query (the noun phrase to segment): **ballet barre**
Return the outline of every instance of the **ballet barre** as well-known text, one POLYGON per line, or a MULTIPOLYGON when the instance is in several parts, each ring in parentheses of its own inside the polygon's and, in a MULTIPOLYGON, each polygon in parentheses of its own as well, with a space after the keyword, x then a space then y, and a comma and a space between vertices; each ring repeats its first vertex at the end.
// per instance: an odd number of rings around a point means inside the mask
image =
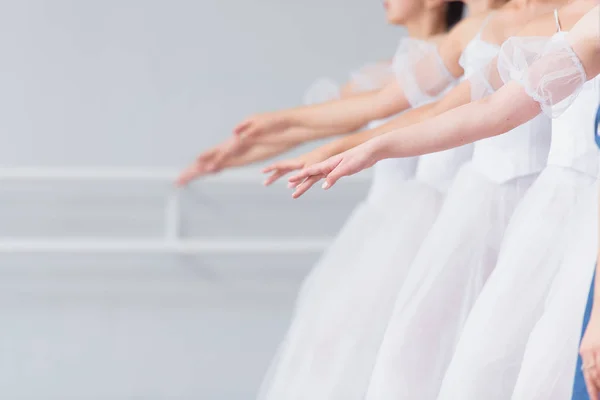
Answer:
MULTIPOLYGON (((45 237, 26 239, 0 238, 0 253, 140 253, 203 254, 201 253, 220 254, 242 253, 247 254, 263 254, 319 252, 326 248, 330 238, 294 239, 268 238, 251 240, 247 239, 186 239, 181 237, 180 232, 181 211, 180 206, 180 196, 185 189, 174 187, 167 197, 165 208, 165 230, 162 238, 152 239, 129 238, 125 239, 90 238, 49 238, 45 237)), ((64 168, 44 167, 0 167, 0 182, 122 182, 126 181, 137 182, 152 182, 169 184, 174 181, 180 171, 174 169, 127 167, 64 168)), ((241 183, 260 183, 261 177, 258 171, 240 170, 204 178, 207 182, 220 184, 241 183)))
POLYGON ((39 238, 37 239, 0 239, 0 254, 61 253, 77 254, 88 253, 132 254, 133 253, 194 255, 195 254, 231 254, 235 253, 252 254, 279 254, 317 252, 324 250, 330 241, 329 239, 283 239, 243 240, 179 239, 174 240, 148 239, 116 239, 94 238, 85 239, 75 238, 63 238, 57 239, 39 238))

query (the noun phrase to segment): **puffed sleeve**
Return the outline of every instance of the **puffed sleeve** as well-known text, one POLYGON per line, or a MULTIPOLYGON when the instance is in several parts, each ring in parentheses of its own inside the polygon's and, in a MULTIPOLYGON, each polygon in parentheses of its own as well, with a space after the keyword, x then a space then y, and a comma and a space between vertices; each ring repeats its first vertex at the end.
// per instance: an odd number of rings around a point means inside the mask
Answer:
POLYGON ((351 73, 351 82, 355 92, 365 92, 380 89, 386 85, 393 77, 393 71, 390 63, 380 62, 382 63, 377 63, 369 64, 351 73))
POLYGON ((556 117, 569 107, 578 95, 587 79, 583 66, 567 39, 567 35, 560 33, 551 38, 519 37, 512 37, 503 44, 498 59, 498 72, 503 82, 516 81, 523 87, 529 96, 537 102, 544 113, 551 117, 556 117))
POLYGON ((311 105, 323 103, 329 101, 335 100, 340 98, 340 87, 336 82, 328 78, 320 78, 310 85, 308 89, 305 92, 303 98, 303 103, 306 105, 311 105))
POLYGON ((437 45, 433 43, 421 40, 407 38, 402 40, 393 60, 392 66, 395 77, 412 107, 417 107, 423 104, 434 100, 445 93, 445 92, 456 84, 458 80, 451 74, 445 65, 438 51, 437 45))

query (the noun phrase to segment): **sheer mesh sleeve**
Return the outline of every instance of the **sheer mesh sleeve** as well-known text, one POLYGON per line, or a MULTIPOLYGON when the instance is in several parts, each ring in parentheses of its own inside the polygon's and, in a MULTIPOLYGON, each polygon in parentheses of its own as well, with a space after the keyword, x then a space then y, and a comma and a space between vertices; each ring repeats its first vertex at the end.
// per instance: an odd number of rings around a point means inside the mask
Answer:
POLYGON ((402 40, 396 53, 392 65, 393 71, 398 82, 411 106, 415 107, 431 101, 443 94, 457 82, 457 79, 449 72, 439 54, 435 44, 425 41, 407 38, 402 40))
POLYGON ((498 58, 496 57, 486 64, 472 70, 466 79, 470 82, 471 90, 471 101, 476 101, 490 95, 500 88, 504 83, 499 75, 497 66, 498 64, 498 58))
POLYGON ((384 87, 393 77, 393 71, 390 63, 376 63, 374 64, 370 64, 363 67, 355 72, 351 73, 351 82, 355 92, 362 92, 375 90, 384 87))
POLYGON ((307 90, 304 95, 303 100, 304 105, 311 105, 323 103, 329 101, 335 100, 340 98, 340 88, 336 82, 328 78, 321 78, 314 82, 307 90))
POLYGON ((498 72, 504 83, 513 80, 519 82, 533 99, 540 104, 542 111, 550 117, 556 117, 569 107, 577 96, 587 79, 583 66, 562 32, 551 38, 515 37, 509 39, 503 44, 498 60, 498 72))
MULTIPOLYGON (((373 63, 363 67, 350 74, 350 83, 352 87, 352 92, 359 93, 380 89, 393 78, 393 72, 390 63, 373 63)), ((336 82, 328 78, 320 78, 313 83, 307 90, 304 95, 304 104, 309 105, 318 104, 339 99, 341 96, 341 88, 336 82)))

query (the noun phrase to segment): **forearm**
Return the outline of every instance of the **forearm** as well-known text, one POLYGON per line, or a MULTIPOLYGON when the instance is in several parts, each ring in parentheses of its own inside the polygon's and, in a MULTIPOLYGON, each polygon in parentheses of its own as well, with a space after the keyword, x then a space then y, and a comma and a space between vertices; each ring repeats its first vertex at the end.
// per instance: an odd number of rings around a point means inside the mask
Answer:
POLYGON ((468 103, 470 99, 470 85, 468 81, 465 81, 452 90, 440 101, 422 106, 418 108, 412 109, 376 128, 350 135, 331 143, 333 155, 343 152, 364 143, 369 140, 396 130, 420 123, 460 106, 468 103))
POLYGON ((256 138, 251 138, 253 144, 258 145, 268 145, 289 146, 291 147, 332 136, 333 134, 329 130, 292 127, 287 129, 279 135, 274 135, 260 136, 256 138))
POLYGON ((377 91, 367 92, 343 99, 322 104, 297 108, 290 111, 289 115, 290 125, 295 127, 313 129, 320 132, 321 137, 352 132, 361 128, 372 121, 388 117, 407 109, 410 105, 404 97, 400 88, 394 84, 377 91))
POLYGON ((360 145, 372 139, 389 132, 403 127, 408 126, 432 116, 435 111, 434 107, 432 105, 428 105, 410 111, 378 127, 346 136, 334 141, 328 145, 331 156, 338 154, 360 145))
POLYGON ((408 157, 416 156, 446 150, 504 133, 526 122, 540 113, 540 105, 530 98, 517 83, 511 82, 491 96, 475 102, 464 105, 423 122, 401 130, 390 132, 377 138, 378 159, 408 157))
POLYGON ((241 155, 228 158, 226 162, 223 164, 223 168, 233 168, 245 166, 273 158, 289 151, 295 147, 290 145, 280 145, 257 145, 252 147, 241 155))
POLYGON ((328 145, 331 156, 338 154, 360 145, 372 139, 390 132, 424 121, 441 113, 441 109, 438 104, 429 104, 407 112, 378 127, 353 134, 343 137, 333 142, 328 145))

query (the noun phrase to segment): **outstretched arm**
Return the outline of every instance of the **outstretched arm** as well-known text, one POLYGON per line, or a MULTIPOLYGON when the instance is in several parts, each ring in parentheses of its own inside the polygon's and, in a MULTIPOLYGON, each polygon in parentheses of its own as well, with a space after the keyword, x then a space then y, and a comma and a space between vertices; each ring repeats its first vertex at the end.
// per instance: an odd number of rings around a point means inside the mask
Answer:
POLYGON ((460 23, 447 35, 437 43, 408 39, 402 42, 393 63, 394 78, 384 87, 378 91, 328 103, 296 108, 291 110, 254 116, 241 123, 235 130, 237 134, 249 138, 278 134, 284 129, 291 127, 298 127, 317 130, 320 137, 352 132, 361 128, 371 121, 389 117, 432 98, 436 97, 454 83, 457 78, 463 74, 459 59, 465 46, 478 30, 485 16, 471 17, 460 23))
MULTIPOLYGON (((457 61, 467 41, 478 29, 481 19, 473 17, 461 23, 438 45, 411 48, 418 56, 411 55, 405 63, 396 61, 395 75, 383 89, 324 104, 271 113, 260 114, 246 120, 235 129, 237 141, 228 141, 200 155, 195 163, 187 171, 197 171, 192 174, 186 174, 186 179, 180 182, 184 184, 207 173, 212 173, 220 170, 234 158, 244 154, 251 146, 260 145, 260 150, 253 151, 254 157, 244 159, 247 163, 264 159, 279 153, 271 146, 275 145, 281 153, 300 143, 358 129, 371 120, 389 116, 407 108, 411 102, 429 96, 435 96, 447 87, 456 76, 462 75, 462 69, 457 61), (411 82, 410 96, 404 92, 400 83, 404 80, 411 82)), ((330 150, 335 154, 339 153, 338 145, 333 145, 330 150)), ((354 146, 356 142, 354 137, 349 143, 354 146)))
MULTIPOLYGON (((440 100, 408 111, 379 127, 350 135, 338 139, 322 148, 322 154, 330 157, 348 150, 376 137, 398 129, 422 122, 467 103, 471 101, 471 81, 465 80, 460 84, 450 91, 440 100)), ((551 36, 556 30, 553 13, 549 13, 534 20, 524 27, 518 36, 551 36)), ((560 18, 565 28, 572 27, 590 8, 589 4, 572 4, 564 8, 560 18)), ((452 52, 451 48, 458 46, 455 38, 449 37, 450 44, 440 45, 440 51, 447 60, 452 52)), ((464 26, 463 31, 473 34, 473 24, 464 26)))
MULTIPOLYGON (((448 149, 507 132, 538 115, 542 108, 547 108, 559 103, 564 99, 574 94, 586 79, 591 79, 600 73, 600 28, 597 22, 599 6, 597 6, 582 17, 569 34, 567 47, 541 56, 527 71, 527 77, 534 90, 544 90, 542 100, 532 98, 531 94, 518 83, 514 81, 509 82, 491 96, 463 106, 416 125, 380 136, 353 149, 308 168, 289 180, 297 185, 309 177, 312 181, 317 177, 328 177, 324 187, 330 187, 341 177, 351 175, 371 166, 381 159, 416 156, 448 149), (552 80, 554 72, 568 68, 575 73, 565 79, 552 80), (550 80, 541 84, 549 76, 550 80), (582 66, 584 74, 579 70, 582 66)), ((301 194, 309 188, 303 183, 298 186, 301 194)))
POLYGON ((418 108, 412 109, 384 124, 376 128, 367 130, 343 137, 323 146, 323 152, 329 156, 335 155, 364 143, 369 140, 394 130, 410 126, 441 114, 446 111, 453 109, 469 102, 471 98, 470 87, 470 82, 466 80, 462 82, 439 101, 422 106, 418 108))
POLYGON ((382 89, 320 104, 306 106, 275 112, 255 115, 245 120, 235 127, 234 133, 250 140, 255 140, 272 135, 274 140, 286 141, 285 132, 292 128, 301 128, 315 131, 315 135, 320 138, 354 131, 360 129, 372 120, 385 118, 402 111, 410 106, 404 95, 402 89, 396 81, 391 81, 382 89))

